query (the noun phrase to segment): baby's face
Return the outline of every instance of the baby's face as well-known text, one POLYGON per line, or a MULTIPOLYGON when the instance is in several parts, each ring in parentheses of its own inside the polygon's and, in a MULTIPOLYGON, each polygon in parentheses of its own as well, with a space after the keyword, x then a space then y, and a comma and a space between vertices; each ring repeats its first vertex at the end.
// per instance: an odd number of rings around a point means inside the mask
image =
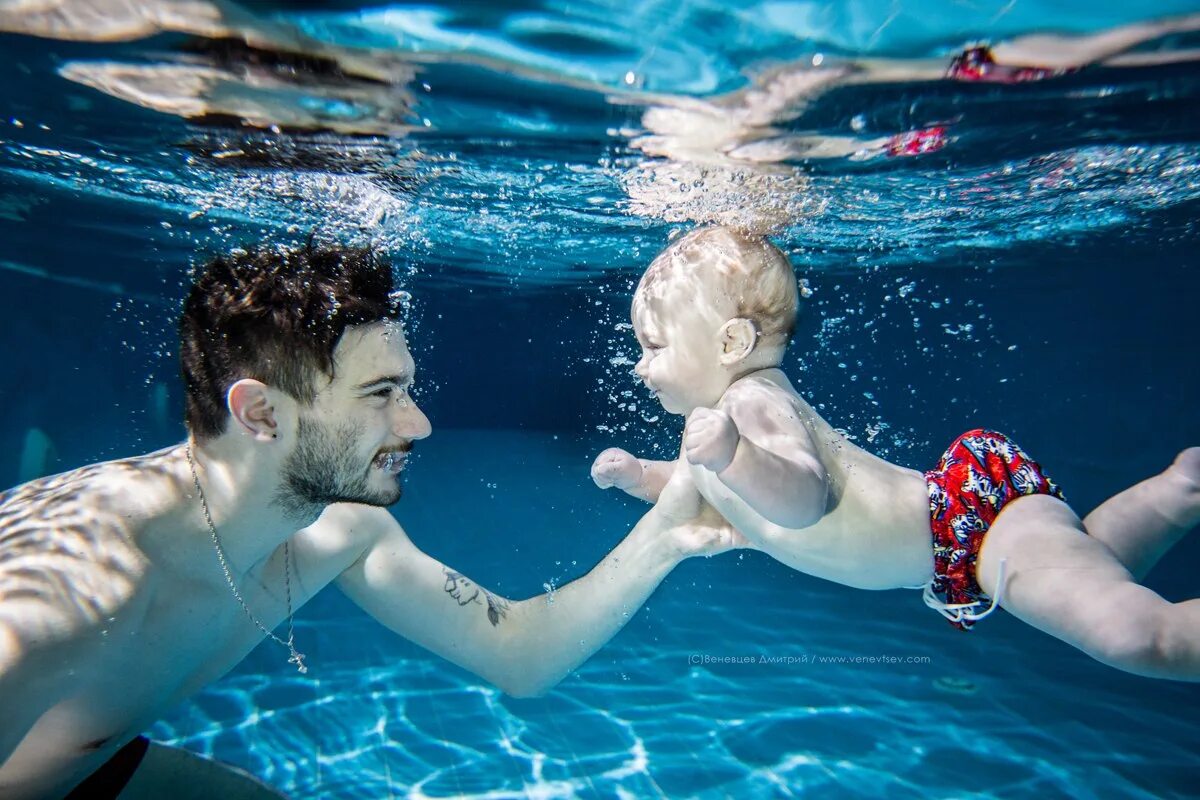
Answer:
POLYGON ((713 407, 719 400, 730 383, 730 373, 720 364, 721 346, 718 333, 726 318, 694 292, 680 291, 680 286, 666 287, 659 285, 651 298, 640 289, 634 298, 632 320, 635 333, 642 348, 642 356, 635 367, 635 372, 655 395, 668 412, 687 415, 697 407, 713 407))

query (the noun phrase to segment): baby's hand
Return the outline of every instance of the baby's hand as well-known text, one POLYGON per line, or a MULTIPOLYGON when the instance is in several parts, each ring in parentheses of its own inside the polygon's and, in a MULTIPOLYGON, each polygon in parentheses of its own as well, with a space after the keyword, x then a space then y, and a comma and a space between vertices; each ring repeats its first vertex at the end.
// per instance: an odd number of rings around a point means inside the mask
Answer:
POLYGON ((638 485, 643 479, 643 468, 641 463, 636 457, 620 448, 609 448, 597 456, 591 468, 591 477, 598 487, 604 489, 612 487, 627 490, 638 485))
POLYGON ((739 431, 730 417, 722 411, 698 407, 692 414, 686 426, 683 436, 683 447, 687 458, 690 463, 704 467, 714 472, 720 472, 732 462, 740 439, 739 431))

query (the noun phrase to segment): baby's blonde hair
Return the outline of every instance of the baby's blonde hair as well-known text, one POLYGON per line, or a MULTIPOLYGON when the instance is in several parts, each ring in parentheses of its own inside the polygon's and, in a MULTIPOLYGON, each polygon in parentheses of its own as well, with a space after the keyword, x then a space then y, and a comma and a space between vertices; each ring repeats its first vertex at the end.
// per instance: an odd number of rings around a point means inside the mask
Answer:
MULTIPOLYGON (((778 344, 785 344, 794 332, 799 300, 798 284, 791 263, 781 250, 764 237, 747 234, 729 227, 710 226, 696 229, 676 240, 655 258, 641 279, 637 292, 644 300, 660 298, 675 278, 717 276, 715 285, 734 305, 736 316, 754 321, 764 339, 779 339, 778 344)), ((722 298, 705 298, 714 304, 722 298)))

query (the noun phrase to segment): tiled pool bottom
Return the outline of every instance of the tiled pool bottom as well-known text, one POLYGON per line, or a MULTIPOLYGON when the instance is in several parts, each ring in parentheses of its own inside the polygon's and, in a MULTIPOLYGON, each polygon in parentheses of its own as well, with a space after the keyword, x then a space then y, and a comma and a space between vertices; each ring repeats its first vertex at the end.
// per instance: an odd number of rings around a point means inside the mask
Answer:
MULTIPOLYGON (((856 592, 792 573, 758 554, 730 555, 690 560, 673 573, 625 631, 543 699, 514 699, 388 633, 333 590, 321 595, 299 614, 297 638, 312 668, 306 677, 290 670, 279 647, 261 647, 239 669, 154 726, 153 736, 243 766, 295 798, 487 797, 491 798, 658 797, 1167 798, 1200 796, 1200 686, 1139 679, 1113 671, 999 613, 965 635, 922 606, 917 592, 856 592)), ((424 446, 397 513, 416 542, 434 555, 514 598, 582 573, 623 535, 640 511, 590 487, 582 455, 549 439, 532 447, 523 433, 519 470, 501 463, 516 445, 499 434, 440 435, 424 446), (464 487, 465 502, 445 487, 464 487)))

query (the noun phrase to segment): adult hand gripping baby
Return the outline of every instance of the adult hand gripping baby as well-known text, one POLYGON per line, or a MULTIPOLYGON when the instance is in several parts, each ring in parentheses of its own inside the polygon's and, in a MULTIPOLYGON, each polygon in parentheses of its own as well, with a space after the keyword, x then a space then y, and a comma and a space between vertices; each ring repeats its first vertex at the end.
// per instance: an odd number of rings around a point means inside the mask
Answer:
POLYGON ((652 462, 650 470, 635 456, 619 448, 611 448, 602 452, 593 463, 591 476, 599 488, 617 487, 656 504, 647 516, 655 518, 662 527, 663 535, 669 537, 680 557, 711 556, 733 549, 751 547, 750 543, 701 497, 682 458, 674 462, 652 462), (635 491, 647 481, 647 474, 664 466, 672 469, 663 486, 655 492, 641 492, 635 491))

